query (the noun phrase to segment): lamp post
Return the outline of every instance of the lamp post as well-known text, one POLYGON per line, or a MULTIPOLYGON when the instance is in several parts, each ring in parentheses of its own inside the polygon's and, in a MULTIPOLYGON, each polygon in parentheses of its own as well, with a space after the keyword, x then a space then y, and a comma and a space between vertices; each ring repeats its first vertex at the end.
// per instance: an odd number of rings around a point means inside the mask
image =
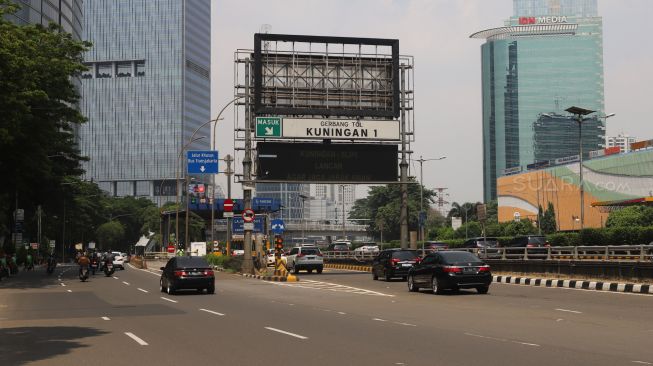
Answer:
POLYGON ((346 226, 345 215, 345 189, 346 185, 342 184, 340 185, 342 192, 341 196, 342 206, 342 224, 343 236, 343 240, 347 239, 346 233, 346 229, 345 224, 346 226))
MULTIPOLYGON (((423 208, 423 163, 427 161, 433 161, 442 160, 446 158, 446 156, 442 156, 438 158, 434 158, 424 159, 420 154, 420 159, 415 160, 420 163, 420 217, 422 216, 424 211, 423 208)), ((419 231, 420 236, 419 240, 424 240, 424 225, 420 220, 419 231)))
POLYGON ((305 200, 310 197, 303 194, 300 194, 299 197, 301 198, 302 202, 302 219, 303 223, 302 228, 302 244, 304 244, 305 238, 306 216, 305 218, 305 200))
POLYGON ((578 124, 578 133, 579 155, 579 180, 580 202, 580 229, 582 230, 584 227, 584 191, 583 168, 583 157, 582 134, 582 123, 585 116, 595 112, 595 111, 586 109, 579 107, 573 106, 566 109, 566 111, 576 116, 576 121, 578 124))

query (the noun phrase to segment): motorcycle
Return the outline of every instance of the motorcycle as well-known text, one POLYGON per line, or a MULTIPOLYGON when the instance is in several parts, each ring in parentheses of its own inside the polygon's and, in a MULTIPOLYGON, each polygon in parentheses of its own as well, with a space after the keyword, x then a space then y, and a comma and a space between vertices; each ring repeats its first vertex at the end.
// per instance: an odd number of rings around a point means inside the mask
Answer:
POLYGON ((90 267, 92 275, 95 275, 96 271, 98 268, 98 263, 97 259, 92 259, 91 262, 90 267))
POLYGON ((106 263, 104 266, 104 272, 106 277, 108 277, 112 275, 115 271, 112 263, 106 263))
POLYGON ((82 282, 85 282, 88 278, 88 267, 82 267, 80 270, 80 272, 79 277, 82 282))

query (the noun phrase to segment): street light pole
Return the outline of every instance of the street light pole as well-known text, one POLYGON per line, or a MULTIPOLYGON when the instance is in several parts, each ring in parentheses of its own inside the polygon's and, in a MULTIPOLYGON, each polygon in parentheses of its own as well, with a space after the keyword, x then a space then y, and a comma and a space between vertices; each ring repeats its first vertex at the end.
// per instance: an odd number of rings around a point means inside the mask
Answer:
POLYGON ((578 124, 578 132, 579 154, 579 180, 580 202, 580 229, 582 230, 584 227, 584 191, 583 168, 583 157, 582 134, 582 124, 584 117, 589 114, 594 113, 595 111, 586 109, 579 107, 573 106, 566 109, 566 111, 576 116, 576 120, 578 124))
MULTIPOLYGON (((442 160, 446 158, 446 156, 442 156, 438 158, 424 159, 420 154, 420 159, 415 160, 420 163, 420 217, 424 211, 423 208, 423 163, 427 161, 433 161, 442 160)), ((419 229, 420 240, 424 241, 424 224, 420 222, 420 231, 419 229)))

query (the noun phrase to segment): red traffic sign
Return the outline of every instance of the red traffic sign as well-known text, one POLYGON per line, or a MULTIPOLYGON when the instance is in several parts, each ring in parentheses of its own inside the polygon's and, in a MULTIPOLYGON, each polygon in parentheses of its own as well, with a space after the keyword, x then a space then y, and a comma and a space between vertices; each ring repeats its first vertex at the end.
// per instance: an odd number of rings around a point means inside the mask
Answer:
POLYGON ((167 248, 167 252, 170 253, 175 253, 175 247, 173 245, 169 245, 167 248))
POLYGON ((224 212, 233 212, 233 209, 234 203, 232 199, 225 199, 223 205, 224 212))
POLYGON ((255 215, 254 211, 251 209, 245 209, 242 214, 243 220, 245 223, 249 223, 254 221, 255 215))

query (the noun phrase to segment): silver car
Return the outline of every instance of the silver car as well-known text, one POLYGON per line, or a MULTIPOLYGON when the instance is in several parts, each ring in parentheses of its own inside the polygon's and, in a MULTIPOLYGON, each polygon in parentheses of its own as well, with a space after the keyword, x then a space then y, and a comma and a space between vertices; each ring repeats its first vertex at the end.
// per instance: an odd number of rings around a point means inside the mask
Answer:
POLYGON ((296 274, 301 270, 306 270, 310 274, 314 270, 316 270, 318 274, 323 272, 323 256, 319 249, 315 246, 303 246, 299 247, 294 247, 286 257, 287 266, 288 270, 296 274))

